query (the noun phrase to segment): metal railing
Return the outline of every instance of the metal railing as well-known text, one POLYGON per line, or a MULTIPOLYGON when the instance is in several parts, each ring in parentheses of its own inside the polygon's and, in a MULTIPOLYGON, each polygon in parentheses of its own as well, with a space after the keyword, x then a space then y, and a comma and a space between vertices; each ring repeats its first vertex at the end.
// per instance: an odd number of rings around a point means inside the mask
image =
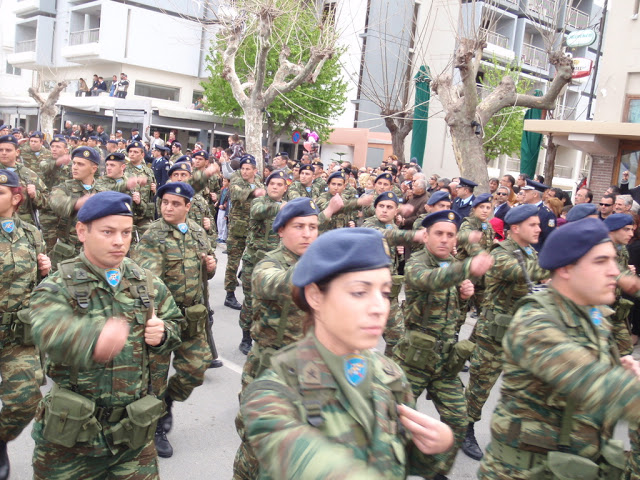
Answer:
POLYGON ((555 177, 566 178, 570 179, 573 178, 573 167, 568 166, 558 165, 556 163, 554 170, 554 175, 555 177))
POLYGON ((16 53, 31 52, 35 52, 36 48, 36 39, 31 39, 33 40, 28 40, 16 42, 14 51, 16 53))
POLYGON ((575 119, 576 107, 574 106, 570 106, 559 103, 557 103, 554 112, 554 118, 560 120, 571 120, 575 119))
POLYGON ((481 35, 486 38, 487 42, 494 45, 507 49, 509 48, 509 39, 505 36, 481 27, 480 31, 481 35))
POLYGON ((579 10, 574 7, 568 7, 567 11, 566 24, 577 29, 584 29, 588 27, 590 18, 588 14, 579 10))
POLYGON ((524 64, 532 66, 543 69, 548 69, 548 55, 545 50, 530 44, 523 43, 521 57, 521 59, 524 64))
POLYGON ((79 45, 91 43, 99 43, 99 28, 94 28, 96 29, 92 29, 75 32, 70 33, 69 40, 69 46, 79 45))
POLYGON ((519 172, 520 168, 521 160, 517 158, 508 157, 506 163, 506 170, 510 172, 519 172))
POLYGON ((557 0, 529 0, 527 7, 529 11, 545 17, 549 19, 553 19, 556 13, 557 9, 557 0))

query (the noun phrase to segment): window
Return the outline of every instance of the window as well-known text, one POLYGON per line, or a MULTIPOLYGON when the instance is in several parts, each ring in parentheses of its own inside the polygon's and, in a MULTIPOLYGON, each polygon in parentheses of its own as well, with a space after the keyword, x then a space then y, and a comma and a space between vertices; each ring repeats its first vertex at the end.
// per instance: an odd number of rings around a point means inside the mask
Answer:
POLYGON ((196 110, 203 110, 204 108, 203 102, 204 92, 197 91, 193 91, 192 100, 192 107, 196 110))
POLYGON ((152 84, 139 81, 135 81, 135 95, 166 100, 175 101, 179 101, 180 89, 175 87, 171 87, 152 84))
POLYGON ((14 75, 19 76, 21 75, 21 69, 13 66, 13 65, 8 62, 6 62, 6 73, 10 75, 14 75))
POLYGON ((631 95, 627 95, 625 107, 623 117, 624 122, 636 123, 640 123, 640 96, 631 95))

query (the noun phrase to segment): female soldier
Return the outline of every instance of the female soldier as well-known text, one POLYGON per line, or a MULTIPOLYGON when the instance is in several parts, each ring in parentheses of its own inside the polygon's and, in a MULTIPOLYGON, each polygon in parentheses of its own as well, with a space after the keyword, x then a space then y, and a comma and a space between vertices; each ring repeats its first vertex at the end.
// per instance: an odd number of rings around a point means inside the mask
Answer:
POLYGON ((18 177, 14 172, 0 169, 0 273, 2 280, 0 287, 0 372, 2 379, 2 409, 0 413, 0 479, 6 479, 9 475, 9 460, 7 454, 7 442, 15 439, 33 418, 41 396, 39 385, 43 377, 38 356, 30 336, 30 323, 27 312, 31 293, 41 278, 47 275, 51 266, 49 258, 44 253, 44 241, 39 231, 33 226, 22 221, 14 213, 22 202, 23 196, 18 177))
POLYGON ((241 411, 246 423, 247 437, 260 461, 260 479, 320 479, 331 478, 404 479, 409 473, 427 477, 433 472, 426 471, 426 455, 445 451, 452 445, 453 437, 447 426, 406 406, 414 404, 407 380, 399 367, 390 360, 370 350, 378 344, 385 327, 390 308, 389 297, 391 288, 390 261, 380 232, 372 229, 354 228, 328 231, 310 245, 297 264, 292 277, 294 303, 306 312, 313 326, 302 340, 282 350, 272 357, 271 367, 245 389, 241 401, 241 411))

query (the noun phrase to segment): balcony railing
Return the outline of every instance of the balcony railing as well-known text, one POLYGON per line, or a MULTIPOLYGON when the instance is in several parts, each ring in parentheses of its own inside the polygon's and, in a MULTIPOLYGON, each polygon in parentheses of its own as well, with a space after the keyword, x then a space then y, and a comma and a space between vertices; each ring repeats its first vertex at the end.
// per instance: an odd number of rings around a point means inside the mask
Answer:
POLYGON ((75 32, 70 33, 69 42, 69 46, 79 45, 91 43, 99 43, 99 28, 94 28, 96 29, 92 29, 75 32))
POLYGON ((557 9, 557 4, 556 0, 529 0, 527 7, 529 11, 535 13, 548 19, 554 19, 557 9))
POLYGON ((557 102, 554 114, 554 118, 560 120, 571 120, 575 119, 576 107, 562 104, 557 102))
POLYGON ((15 49, 15 53, 31 52, 35 52, 36 48, 36 39, 31 39, 33 40, 28 40, 16 42, 15 49))
POLYGON ((486 29, 482 28, 480 30, 481 35, 485 37, 488 43, 507 49, 509 48, 509 41, 508 37, 486 29))
POLYGON ((588 14, 579 10, 574 7, 568 7, 567 13, 566 24, 577 29, 584 29, 588 27, 590 18, 588 14))
POLYGON ((573 178, 573 167, 560 165, 555 165, 554 170, 554 176, 557 177, 570 179, 573 178))
POLYGON ((521 162, 519 158, 516 158, 508 157, 506 163, 506 170, 510 172, 520 172, 520 164, 521 162))
POLYGON ((522 50, 521 59, 524 64, 532 66, 543 69, 546 69, 548 65, 548 55, 545 50, 535 46, 529 44, 523 43, 522 50))

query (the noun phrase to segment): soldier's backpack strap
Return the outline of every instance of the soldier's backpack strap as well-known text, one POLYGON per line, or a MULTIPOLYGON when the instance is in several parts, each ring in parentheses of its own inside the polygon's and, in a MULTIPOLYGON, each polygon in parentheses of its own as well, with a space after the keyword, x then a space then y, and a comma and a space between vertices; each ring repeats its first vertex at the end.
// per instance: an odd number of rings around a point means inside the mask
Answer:
POLYGON ((65 282, 67 289, 76 303, 78 310, 83 314, 88 313, 89 301, 91 291, 90 284, 92 280, 89 278, 89 274, 82 264, 75 259, 71 259, 59 263, 58 267, 61 273, 62 278, 65 282))

